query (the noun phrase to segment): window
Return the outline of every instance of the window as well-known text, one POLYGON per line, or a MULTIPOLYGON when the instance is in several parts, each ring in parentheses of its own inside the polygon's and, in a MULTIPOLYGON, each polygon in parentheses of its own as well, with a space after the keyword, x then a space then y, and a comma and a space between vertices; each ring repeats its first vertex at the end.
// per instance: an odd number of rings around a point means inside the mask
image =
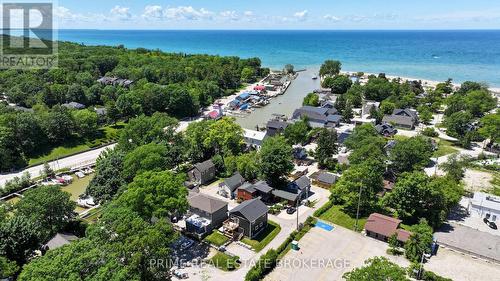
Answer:
POLYGON ((492 215, 492 217, 491 221, 494 221, 492 222, 496 221, 497 217, 496 215, 492 215))
POLYGON ((485 218, 489 220, 490 216, 490 215, 488 212, 485 216, 485 218))

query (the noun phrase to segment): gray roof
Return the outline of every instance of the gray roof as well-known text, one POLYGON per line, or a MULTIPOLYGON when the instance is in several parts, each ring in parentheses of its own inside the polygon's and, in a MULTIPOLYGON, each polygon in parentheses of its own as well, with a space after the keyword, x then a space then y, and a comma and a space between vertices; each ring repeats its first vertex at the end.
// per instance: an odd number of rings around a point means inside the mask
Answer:
POLYGON ((285 121, 277 120, 269 120, 267 123, 267 128, 278 129, 284 129, 288 127, 289 123, 285 121))
POLYGON ((325 172, 322 172, 318 174, 317 179, 320 182, 328 184, 334 184, 337 178, 337 176, 333 174, 325 172))
POLYGON ((307 188, 310 187, 311 183, 310 179, 305 175, 295 180, 293 183, 299 190, 302 190, 307 188))
POLYGON ((293 114, 293 119, 298 119, 298 118, 306 116, 311 119, 321 119, 325 118, 328 114, 329 108, 325 108, 309 106, 303 106, 300 108, 295 110, 293 114))
POLYGON ((393 123, 397 125, 414 126, 415 122, 414 121, 411 117, 400 115, 385 115, 382 120, 382 122, 389 123, 393 123))
POLYGON ((243 185, 238 188, 238 190, 244 190, 251 193, 254 193, 256 190, 252 184, 248 183, 244 183, 243 185))
POLYGON ((188 202, 191 207, 204 211, 211 214, 225 207, 227 207, 228 203, 211 196, 205 194, 199 193, 191 193, 188 197, 188 202))
POLYGON ((266 193, 268 193, 272 191, 274 189, 268 185, 265 181, 259 181, 254 185, 254 189, 261 192, 266 193))
POLYGON ((337 142, 343 144, 347 138, 351 135, 351 132, 349 131, 345 131, 341 133, 340 133, 337 138, 337 142))
POLYGON ((240 186, 242 185, 242 183, 246 180, 241 176, 242 175, 238 172, 231 176, 231 177, 224 180, 224 184, 228 187, 230 191, 234 191, 235 190, 240 186))
POLYGON ((382 123, 375 126, 375 128, 377 131, 377 132, 381 134, 385 132, 383 131, 386 131, 391 134, 395 133, 398 131, 390 124, 386 123, 382 123))
POLYGON ((255 198, 255 199, 245 201, 236 207, 229 211, 232 214, 238 213, 246 219, 251 222, 254 221, 260 217, 268 212, 268 208, 259 198, 255 198))
POLYGON ((201 172, 208 171, 210 169, 215 167, 214 162, 213 164, 212 160, 208 160, 203 162, 195 164, 195 168, 201 172))
POLYGON ((85 107, 86 106, 82 104, 77 102, 71 102, 67 103, 61 105, 68 108, 79 109, 84 109, 85 107))
POLYGON ((393 115, 404 116, 410 117, 414 120, 417 120, 418 118, 417 112, 415 110, 409 109, 394 109, 393 114, 393 115))
POLYGON ((47 242, 46 247, 49 249, 55 249, 63 246, 70 243, 70 242, 78 239, 78 237, 72 234, 66 233, 57 233, 51 240, 47 242))
POLYGON ((331 115, 327 116, 327 121, 330 122, 339 123, 342 118, 342 116, 340 115, 334 114, 336 115, 331 115))
POLYGON ((272 191, 272 194, 276 197, 287 200, 292 201, 296 201, 299 195, 300 194, 289 192, 284 190, 280 190, 276 189, 272 191))

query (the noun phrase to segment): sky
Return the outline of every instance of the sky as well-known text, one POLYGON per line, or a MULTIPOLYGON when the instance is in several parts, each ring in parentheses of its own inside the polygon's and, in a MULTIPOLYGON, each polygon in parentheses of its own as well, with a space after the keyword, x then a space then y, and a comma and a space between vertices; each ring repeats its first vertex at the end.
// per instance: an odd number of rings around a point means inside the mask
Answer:
POLYGON ((55 13, 60 28, 99 29, 365 29, 500 29, 500 1, 496 0, 370 0, 260 0, 177 0, 171 1, 149 0, 144 1, 134 0, 59 0, 55 13))

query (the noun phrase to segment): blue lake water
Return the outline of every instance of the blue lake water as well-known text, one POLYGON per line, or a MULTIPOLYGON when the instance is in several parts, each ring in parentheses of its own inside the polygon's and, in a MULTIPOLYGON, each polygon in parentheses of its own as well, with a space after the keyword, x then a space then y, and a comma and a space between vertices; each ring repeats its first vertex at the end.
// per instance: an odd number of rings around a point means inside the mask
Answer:
POLYGON ((337 59, 343 62, 343 69, 348 71, 383 72, 387 74, 434 80, 444 80, 452 77, 456 83, 471 80, 485 82, 494 87, 500 87, 500 30, 488 31, 326 31, 204 31, 128 30, 59 30, 59 39, 92 45, 124 45, 130 48, 142 47, 167 51, 190 53, 202 53, 220 55, 231 55, 243 57, 261 57, 263 65, 280 70, 285 64, 290 63, 299 68, 317 67, 326 59, 337 59))

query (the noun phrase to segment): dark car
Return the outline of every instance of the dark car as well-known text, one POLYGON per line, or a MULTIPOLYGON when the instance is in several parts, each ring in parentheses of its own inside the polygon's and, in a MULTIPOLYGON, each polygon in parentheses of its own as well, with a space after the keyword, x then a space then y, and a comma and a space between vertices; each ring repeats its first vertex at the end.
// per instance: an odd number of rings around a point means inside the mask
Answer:
POLYGON ((486 224, 490 223, 489 222, 488 218, 483 218, 483 222, 486 224))
POLYGON ((296 210, 296 208, 292 207, 290 207, 286 210, 287 214, 293 214, 296 210))
POLYGON ((488 225, 489 227, 496 230, 497 228, 497 226, 495 222, 489 222, 488 225))

